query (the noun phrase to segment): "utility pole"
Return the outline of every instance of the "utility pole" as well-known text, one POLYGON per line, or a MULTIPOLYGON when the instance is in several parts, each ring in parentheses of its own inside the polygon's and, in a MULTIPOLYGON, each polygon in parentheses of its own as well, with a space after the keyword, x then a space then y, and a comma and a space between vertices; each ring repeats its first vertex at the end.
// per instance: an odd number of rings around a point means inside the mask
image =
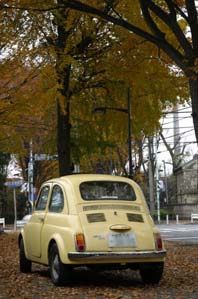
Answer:
MULTIPOLYGON (((181 164, 181 153, 180 136, 179 122, 178 109, 178 105, 177 103, 174 107, 173 114, 173 124, 174 142, 174 153, 173 170, 174 175, 176 170, 181 164)), ((177 191, 178 193, 177 182, 177 175, 175 175, 175 184, 176 190, 175 195, 176 203, 178 200, 178 196, 177 191)))
POLYGON ((166 163, 163 159, 164 172, 165 184, 166 199, 166 203, 167 205, 169 200, 168 197, 168 187, 167 178, 166 167, 166 163))
POLYGON ((159 177, 158 162, 157 154, 158 148, 158 139, 156 136, 156 150, 155 159, 156 167, 155 165, 156 173, 156 193, 157 209, 157 220, 159 224, 160 222, 160 196, 159 181, 159 177))
POLYGON ((181 149, 180 140, 180 136, 179 119, 178 108, 178 104, 175 104, 173 112, 173 127, 174 143, 174 155, 177 162, 177 167, 179 166, 178 164, 180 159, 181 149))

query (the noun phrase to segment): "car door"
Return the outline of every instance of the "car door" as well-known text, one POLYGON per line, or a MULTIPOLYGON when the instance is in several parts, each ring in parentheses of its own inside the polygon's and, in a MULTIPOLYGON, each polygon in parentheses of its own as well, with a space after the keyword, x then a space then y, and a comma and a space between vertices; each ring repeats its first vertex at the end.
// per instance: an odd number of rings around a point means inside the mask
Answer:
POLYGON ((31 218, 31 220, 28 224, 25 231, 26 235, 26 247, 27 249, 29 254, 34 257, 40 257, 41 255, 41 234, 43 227, 46 214, 47 207, 50 190, 50 184, 46 184, 41 188, 34 212, 31 218))

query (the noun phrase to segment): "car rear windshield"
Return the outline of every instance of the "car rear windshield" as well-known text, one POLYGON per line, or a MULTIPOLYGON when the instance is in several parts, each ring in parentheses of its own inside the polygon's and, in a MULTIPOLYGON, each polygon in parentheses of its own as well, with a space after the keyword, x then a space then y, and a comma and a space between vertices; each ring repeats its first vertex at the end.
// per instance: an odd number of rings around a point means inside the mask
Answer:
POLYGON ((87 200, 120 200, 135 201, 136 197, 135 192, 133 188, 130 184, 124 182, 106 181, 91 181, 87 182, 84 182, 80 184, 80 191, 82 199, 87 200))

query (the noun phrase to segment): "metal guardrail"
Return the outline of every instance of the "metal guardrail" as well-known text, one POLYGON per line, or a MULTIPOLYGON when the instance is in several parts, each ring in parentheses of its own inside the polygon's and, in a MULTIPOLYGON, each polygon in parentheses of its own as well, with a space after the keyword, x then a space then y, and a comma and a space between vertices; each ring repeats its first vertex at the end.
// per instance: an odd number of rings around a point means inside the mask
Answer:
POLYGON ((0 218, 0 225, 1 223, 3 227, 3 231, 5 228, 5 218, 0 218))
POLYGON ((193 221, 197 219, 198 221, 198 214, 191 214, 191 223, 193 223, 193 221))

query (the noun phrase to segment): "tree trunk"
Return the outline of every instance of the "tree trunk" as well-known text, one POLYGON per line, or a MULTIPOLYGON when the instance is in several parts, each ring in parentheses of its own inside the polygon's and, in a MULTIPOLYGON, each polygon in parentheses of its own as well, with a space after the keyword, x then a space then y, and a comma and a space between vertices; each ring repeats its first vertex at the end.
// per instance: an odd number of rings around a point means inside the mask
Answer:
POLYGON ((192 109, 192 114, 194 126, 196 139, 198 143, 198 78, 197 80, 191 79, 189 79, 190 93, 191 97, 192 109))
MULTIPOLYGON (((57 79, 59 87, 58 87, 57 110, 57 146, 59 166, 59 175, 61 176, 66 175, 71 173, 70 147, 70 133, 71 129, 70 120, 70 84, 71 68, 71 64, 67 62, 67 56, 65 52, 66 47, 69 35, 69 30, 67 30, 67 20, 68 12, 64 9, 60 9, 58 13, 54 17, 54 22, 57 26, 57 31, 56 48, 55 46, 56 54, 56 67, 57 79)), ((57 2, 58 5, 62 5, 63 1, 59 0, 57 2)))
POLYGON ((70 120, 70 98, 69 85, 70 79, 71 65, 67 65, 64 69, 60 71, 57 67, 57 72, 59 76, 59 82, 60 86, 59 91, 61 96, 58 98, 57 103, 57 146, 59 166, 59 175, 61 176, 66 175, 71 173, 70 146, 70 133, 71 129, 70 120))
MULTIPOLYGON (((61 176, 66 175, 71 173, 71 169, 70 150, 70 132, 71 126, 69 120, 69 113, 64 114, 66 113, 63 112, 59 102, 57 104, 57 147, 58 153, 59 171, 59 175, 61 176)), ((69 106, 69 102, 68 105, 69 106)), ((69 111, 69 107, 68 108, 69 111)))

